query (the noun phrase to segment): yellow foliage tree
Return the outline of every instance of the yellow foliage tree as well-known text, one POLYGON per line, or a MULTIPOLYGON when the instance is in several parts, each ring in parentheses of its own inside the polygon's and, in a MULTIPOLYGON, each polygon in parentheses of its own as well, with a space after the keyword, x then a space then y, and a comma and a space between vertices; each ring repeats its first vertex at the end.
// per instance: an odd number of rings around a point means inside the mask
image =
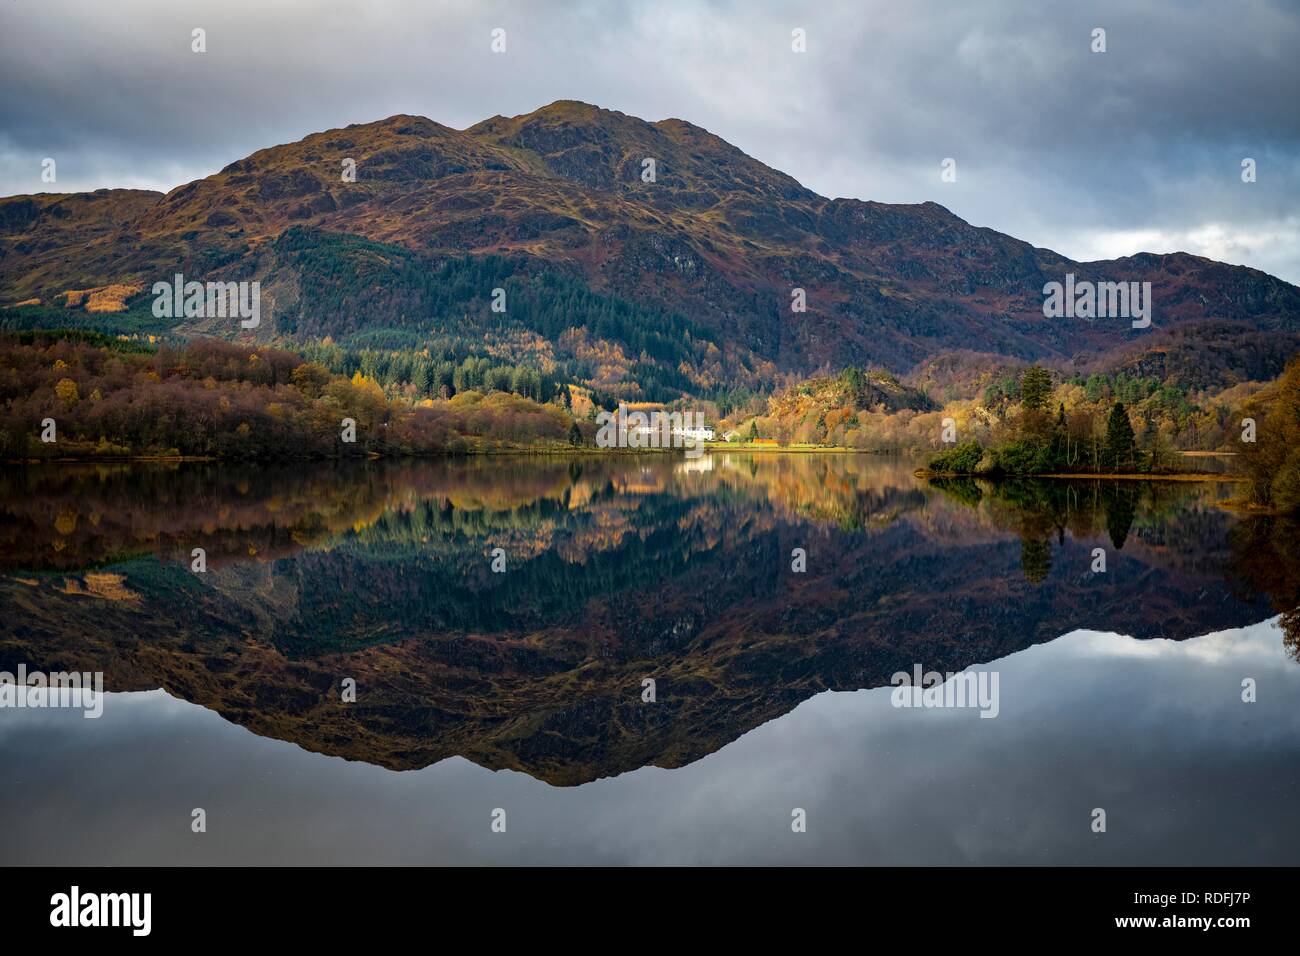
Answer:
POLYGON ((68 404, 75 404, 79 399, 79 394, 77 384, 72 378, 64 378, 59 380, 55 387, 55 391, 58 398, 62 401, 68 404))

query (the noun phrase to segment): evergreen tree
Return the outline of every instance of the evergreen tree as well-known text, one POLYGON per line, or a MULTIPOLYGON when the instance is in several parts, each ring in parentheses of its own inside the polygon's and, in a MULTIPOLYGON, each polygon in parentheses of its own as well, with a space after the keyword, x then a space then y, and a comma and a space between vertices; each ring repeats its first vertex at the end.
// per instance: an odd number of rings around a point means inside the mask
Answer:
POLYGON ((1044 409, 1050 399, 1053 387, 1050 372, 1036 365, 1026 370, 1021 378, 1020 387, 1022 405, 1027 409, 1038 410, 1044 409))
POLYGON ((1135 445, 1134 433, 1123 402, 1116 402, 1111 411, 1108 419, 1105 446, 1105 457, 1108 464, 1116 470, 1123 466, 1133 464, 1135 445))
POLYGON ((1063 466, 1068 466, 1068 425, 1063 402, 1058 407, 1058 414, 1052 429, 1052 447, 1053 465, 1058 467, 1063 466))
POLYGON ((411 383, 414 387, 418 395, 422 396, 428 393, 431 379, 429 362, 421 357, 414 362, 411 374, 411 383))

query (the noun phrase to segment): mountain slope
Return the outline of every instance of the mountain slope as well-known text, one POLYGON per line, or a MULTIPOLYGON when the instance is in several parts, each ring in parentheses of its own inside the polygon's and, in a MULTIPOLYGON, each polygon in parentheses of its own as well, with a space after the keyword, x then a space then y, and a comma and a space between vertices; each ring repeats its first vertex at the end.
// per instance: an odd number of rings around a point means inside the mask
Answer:
MULTIPOLYGON (((316 134, 256 153, 163 196, 120 190, 57 199, 65 218, 32 215, 50 196, 0 199, 0 304, 112 283, 148 286, 181 270, 189 279, 262 279, 274 320, 258 334, 345 334, 358 327, 411 325, 437 332, 446 320, 415 301, 407 312, 371 311, 360 294, 344 319, 313 314, 315 288, 278 242, 293 226, 351 236, 393 248, 390 257, 414 257, 414 272, 439 269, 449 257, 493 255, 509 259, 522 280, 563 274, 595 296, 655 311, 715 344, 717 353, 672 357, 696 384, 875 363, 900 373, 943 350, 966 349, 1022 359, 1068 360, 1142 340, 1124 319, 1045 319, 1042 286, 1071 272, 1083 280, 1152 282, 1157 330, 1210 318, 1247 332, 1300 332, 1300 289, 1262 273, 1181 253, 1079 264, 987 228, 971 226, 936 203, 893 205, 819 196, 706 131, 680 120, 647 121, 565 100, 521 117, 494 117, 462 131, 407 115, 316 134), (791 289, 806 290, 807 312, 791 312, 791 289), (343 159, 356 160, 356 182, 342 181, 343 159), (654 182, 643 181, 646 159, 654 159, 654 182)), ((456 305, 459 312, 487 316, 491 287, 456 305)), ((367 288, 364 268, 342 264, 360 292, 367 288)), ((591 326, 580 306, 567 319, 574 328, 591 326)), ((636 356, 635 345, 615 338, 606 342, 636 356)), ((407 297, 406 287, 389 285, 387 296, 407 297)))

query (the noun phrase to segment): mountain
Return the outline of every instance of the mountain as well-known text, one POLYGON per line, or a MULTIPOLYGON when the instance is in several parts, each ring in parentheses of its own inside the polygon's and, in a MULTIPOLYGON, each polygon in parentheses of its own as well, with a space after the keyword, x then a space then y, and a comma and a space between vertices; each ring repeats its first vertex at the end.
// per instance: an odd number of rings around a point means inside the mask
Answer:
MULTIPOLYGON (((122 308, 148 313, 150 285, 179 271, 192 280, 261 280, 266 321, 257 336, 419 345, 430 336, 559 364, 588 383, 612 390, 650 380, 658 391, 704 392, 736 384, 761 385, 822 369, 876 365, 900 374, 949 350, 967 350, 1023 361, 1086 362, 1102 352, 1143 346, 1144 336, 1213 321, 1217 337, 1300 332, 1300 289, 1259 271, 1180 253, 1081 263, 963 220, 935 202, 904 206, 820 196, 707 131, 677 118, 652 122, 569 100, 520 116, 494 117, 462 131, 408 114, 314 134, 294 143, 265 149, 163 196, 134 189, 0 199, 0 305, 40 298, 43 308, 71 308, 61 293, 107 287, 124 290, 122 308), (1127 320, 1043 317, 1043 285, 1069 273, 1084 281, 1151 281, 1155 308, 1152 330, 1133 330, 1127 320), (793 288, 806 290, 807 312, 791 312, 793 288), (506 313, 489 309, 494 288, 506 289, 506 313), (344 159, 356 160, 356 182, 343 181, 344 159), (654 181, 642 179, 652 158, 654 181)), ((235 334, 232 322, 184 320, 180 330, 235 334)))

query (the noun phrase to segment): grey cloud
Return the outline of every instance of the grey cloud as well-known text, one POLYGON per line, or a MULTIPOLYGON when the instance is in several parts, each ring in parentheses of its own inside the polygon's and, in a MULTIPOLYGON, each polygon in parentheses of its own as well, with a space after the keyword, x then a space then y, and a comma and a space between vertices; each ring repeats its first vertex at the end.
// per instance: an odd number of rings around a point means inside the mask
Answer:
POLYGON ((709 2, 369 2, 199 0, 184 5, 128 0, 107 4, 19 0, 0 11, 0 194, 42 191, 40 159, 52 155, 59 161, 59 190, 125 185, 170 188, 264 147, 324 129, 410 111, 461 128, 493 114, 520 114, 559 98, 579 99, 649 119, 677 116, 704 126, 823 194, 898 202, 938 201, 968 219, 1077 257, 1131 253, 1153 245, 1223 256, 1300 282, 1300 115, 1293 105, 1300 81, 1300 12, 1287 4, 1262 0, 1222 5, 1162 0, 1116 0, 1082 6, 1015 0, 996 4, 867 2, 773 3, 709 2), (1240 160, 1247 155, 1259 161, 1259 182, 1240 183, 1240 160), (958 160, 958 182, 941 183, 938 163, 947 156, 958 160), (490 29, 507 28, 508 54, 489 52, 490 29), (808 53, 790 52, 790 29, 808 30, 808 53), (190 30, 207 29, 208 53, 190 53, 190 30), (1093 27, 1107 29, 1107 53, 1088 50, 1093 27))

